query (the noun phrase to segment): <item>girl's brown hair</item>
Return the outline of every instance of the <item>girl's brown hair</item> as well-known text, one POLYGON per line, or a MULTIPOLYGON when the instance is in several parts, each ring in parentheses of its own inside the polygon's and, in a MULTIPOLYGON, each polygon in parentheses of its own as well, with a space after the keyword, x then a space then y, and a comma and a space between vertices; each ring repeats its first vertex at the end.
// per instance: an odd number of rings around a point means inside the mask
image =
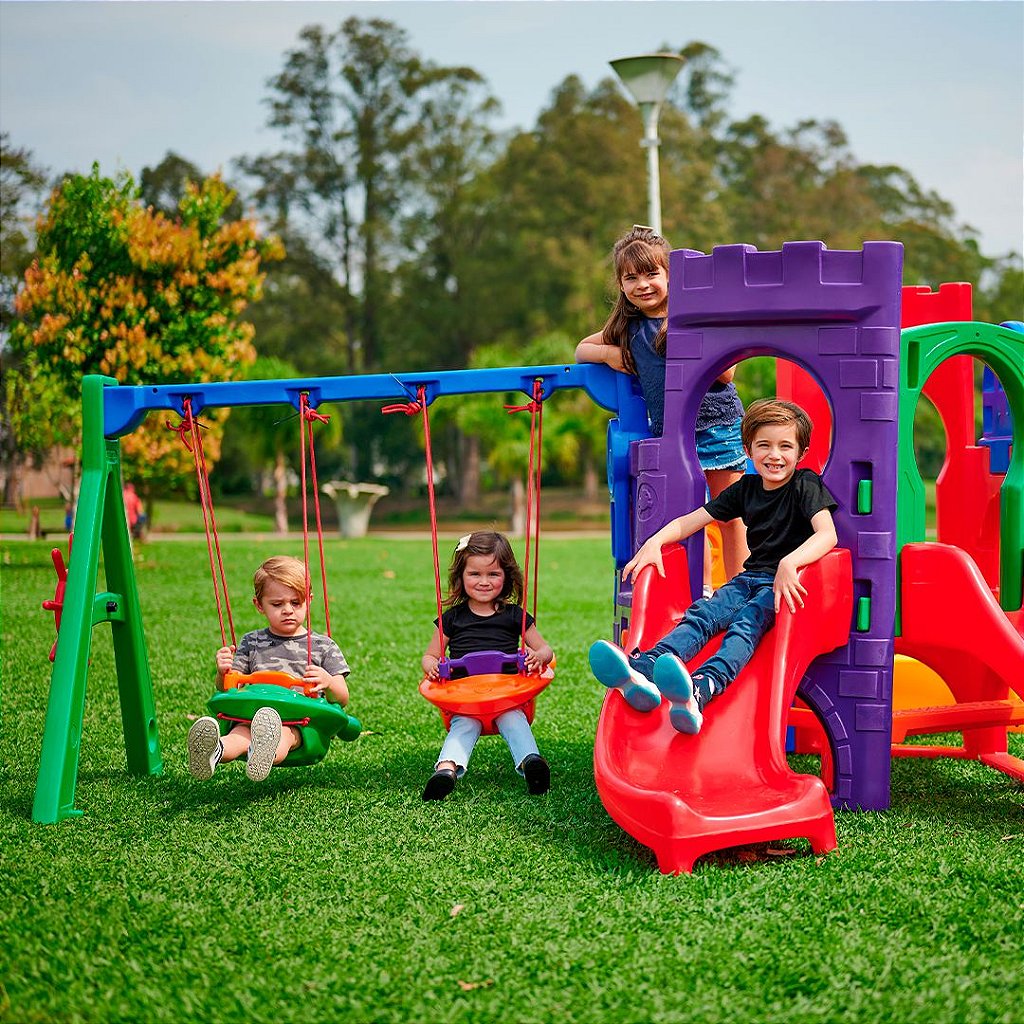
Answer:
POLYGON ((463 575, 470 556, 492 556, 504 573, 503 587, 495 603, 495 609, 500 610, 507 602, 516 605, 521 604, 523 585, 522 573, 508 540, 503 534, 491 531, 477 531, 460 540, 453 555, 448 578, 448 596, 443 604, 448 608, 465 603, 468 599, 463 587, 463 575))
MULTIPOLYGON (((634 225, 632 229, 614 244, 612 255, 615 276, 615 286, 618 296, 612 311, 602 331, 602 339, 605 344, 621 348, 624 369, 635 374, 636 368, 628 342, 630 321, 645 315, 639 308, 627 300, 621 288, 621 278, 628 273, 649 273, 661 267, 668 276, 670 246, 664 238, 648 227, 634 225)), ((667 317, 654 341, 655 350, 661 355, 665 353, 667 317)))
POLYGON ((803 454, 810 445, 812 425, 807 413, 799 406, 791 402, 774 398, 766 398, 753 401, 744 414, 741 425, 741 436, 744 447, 749 451, 758 430, 767 425, 791 425, 795 426, 797 446, 803 454))

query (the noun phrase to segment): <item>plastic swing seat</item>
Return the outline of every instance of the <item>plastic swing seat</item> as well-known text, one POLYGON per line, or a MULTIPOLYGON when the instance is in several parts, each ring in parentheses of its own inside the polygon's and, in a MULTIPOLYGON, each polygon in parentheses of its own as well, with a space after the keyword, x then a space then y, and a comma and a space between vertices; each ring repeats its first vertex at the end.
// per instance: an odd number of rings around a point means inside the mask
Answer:
POLYGON ((283 766, 304 766, 318 762, 326 756, 332 739, 336 737, 343 741, 352 741, 358 738, 362 730, 360 721, 339 705, 312 694, 302 680, 283 672, 261 671, 246 675, 236 672, 225 673, 225 690, 216 692, 207 703, 208 710, 219 722, 223 736, 238 722, 250 722, 260 707, 272 707, 280 714, 283 724, 298 727, 303 742, 284 759, 283 766))
POLYGON ((458 659, 443 659, 439 666, 442 678, 435 680, 424 678, 419 686, 420 693, 439 710, 446 730, 450 729, 452 715, 459 715, 476 719, 483 724, 483 735, 498 734, 495 719, 506 712, 519 708, 531 724, 534 718, 536 698, 554 679, 554 661, 538 674, 526 674, 521 653, 488 651, 470 654, 458 659), (452 669, 464 669, 468 674, 461 678, 450 679, 452 669), (514 674, 507 674, 501 670, 514 665, 518 671, 514 674))

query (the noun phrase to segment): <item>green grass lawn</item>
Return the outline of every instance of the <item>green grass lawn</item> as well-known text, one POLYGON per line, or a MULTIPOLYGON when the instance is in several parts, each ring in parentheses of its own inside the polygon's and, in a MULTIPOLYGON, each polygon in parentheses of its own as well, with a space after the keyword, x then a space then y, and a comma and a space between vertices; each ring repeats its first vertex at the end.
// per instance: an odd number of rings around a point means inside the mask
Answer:
MULTIPOLYGON (((597 502, 589 501, 576 489, 545 487, 542 507, 544 528, 555 530, 580 529, 608 531, 609 527, 608 506, 604 498, 597 502)), ((446 496, 439 498, 438 520, 442 530, 462 533, 492 524, 498 529, 505 528, 508 519, 509 499, 507 493, 495 491, 481 495, 479 507, 470 512, 458 509, 454 499, 446 496)), ((217 497, 215 509, 219 533, 274 533, 274 520, 269 498, 217 497)), ((429 530, 428 505, 425 498, 393 495, 385 498, 375 506, 371 520, 371 530, 429 530)), ((57 499, 42 499, 26 503, 25 510, 0 509, 0 534, 27 534, 33 504, 40 508, 40 526, 48 532, 48 541, 59 540, 64 531, 64 503, 57 499)), ((201 506, 196 502, 175 497, 155 501, 151 535, 204 532, 201 506)), ((925 481, 926 529, 929 540, 935 537, 934 481, 925 481)), ((328 536, 337 536, 338 522, 333 502, 325 500, 322 506, 322 521, 328 536)), ((301 498, 291 498, 289 504, 290 530, 301 531, 301 498)), ((315 522, 310 508, 310 524, 315 522)))
MULTIPOLYGON (((1019 1022, 1024 1016, 1024 787, 975 763, 901 760, 893 764, 893 808, 884 813, 838 815, 838 853, 817 859, 798 841, 790 856, 769 856, 766 850, 729 851, 700 861, 693 876, 662 877, 650 852, 619 830, 602 808, 592 780, 592 747, 602 692, 586 670, 586 646, 610 629, 611 569, 607 541, 546 541, 542 546, 540 625, 558 654, 558 680, 539 700, 534 732, 554 771, 551 793, 529 798, 499 738, 482 739, 466 778, 446 802, 427 805, 419 797, 444 735, 438 714, 417 694, 418 664, 434 615, 429 543, 373 539, 328 543, 334 631, 352 665, 352 707, 367 731, 355 744, 335 743, 327 759, 311 768, 276 769, 264 785, 249 784, 240 763, 224 766, 207 784, 193 781, 186 770, 186 732, 212 689, 213 652, 220 643, 204 545, 153 541, 136 552, 165 768, 158 778, 127 776, 108 626, 96 627, 76 802, 84 817, 45 827, 29 822, 47 690, 53 619, 38 607, 54 590, 47 543, 11 543, 3 550, 0 920, 0 1021, 103 1021, 782 1021, 1019 1022)), ((229 537, 223 543, 239 629, 259 624, 248 600, 251 572, 275 548, 229 537)), ((1013 735, 1010 749, 1024 756, 1024 735, 1013 735)), ((293 539, 282 553, 301 553, 293 539)))

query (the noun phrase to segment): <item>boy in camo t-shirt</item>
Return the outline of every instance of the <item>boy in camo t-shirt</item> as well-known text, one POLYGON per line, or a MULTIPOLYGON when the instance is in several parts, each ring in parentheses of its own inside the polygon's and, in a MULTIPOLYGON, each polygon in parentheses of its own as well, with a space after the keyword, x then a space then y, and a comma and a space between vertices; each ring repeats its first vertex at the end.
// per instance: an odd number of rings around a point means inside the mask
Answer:
MULTIPOLYGON (((254 606, 268 619, 268 627, 245 634, 236 648, 228 645, 217 651, 217 689, 224 690, 224 676, 229 669, 246 674, 263 670, 282 671, 304 681, 331 701, 345 706, 349 698, 346 677, 350 670, 342 652, 332 638, 316 633, 311 634, 312 659, 307 666, 307 631, 304 626, 308 609, 305 568, 299 559, 277 555, 265 561, 254 574, 254 606)), ((197 720, 188 733, 189 770, 196 779, 209 779, 219 763, 247 756, 246 775, 255 782, 265 780, 274 764, 279 764, 302 742, 299 729, 283 724, 275 708, 260 707, 250 723, 238 723, 222 738, 216 719, 206 716, 197 720)))

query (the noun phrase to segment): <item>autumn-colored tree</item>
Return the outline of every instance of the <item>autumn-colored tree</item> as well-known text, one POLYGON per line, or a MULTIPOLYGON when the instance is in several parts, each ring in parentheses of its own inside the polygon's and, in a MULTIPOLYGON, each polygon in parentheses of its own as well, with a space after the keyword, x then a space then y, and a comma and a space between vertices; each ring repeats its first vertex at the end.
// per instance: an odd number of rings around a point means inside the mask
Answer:
MULTIPOLYGON (((131 176, 103 177, 95 164, 90 175, 68 176, 54 192, 38 225, 37 257, 27 271, 15 304, 19 318, 11 332, 10 346, 23 365, 13 388, 23 396, 46 386, 52 401, 70 409, 77 405, 82 374, 106 374, 125 384, 229 380, 255 358, 252 326, 238 318, 248 303, 261 297, 262 262, 282 255, 276 238, 261 239, 255 221, 224 219, 234 194, 217 176, 188 186, 175 219, 140 204, 131 176)), ((155 416, 123 439, 126 472, 139 481, 145 493, 155 481, 173 487, 190 471, 190 457, 155 416)), ((212 461, 218 455, 223 414, 207 415, 206 447, 212 461)), ((51 411, 20 402, 14 426, 19 437, 28 434, 28 421, 51 411)))

